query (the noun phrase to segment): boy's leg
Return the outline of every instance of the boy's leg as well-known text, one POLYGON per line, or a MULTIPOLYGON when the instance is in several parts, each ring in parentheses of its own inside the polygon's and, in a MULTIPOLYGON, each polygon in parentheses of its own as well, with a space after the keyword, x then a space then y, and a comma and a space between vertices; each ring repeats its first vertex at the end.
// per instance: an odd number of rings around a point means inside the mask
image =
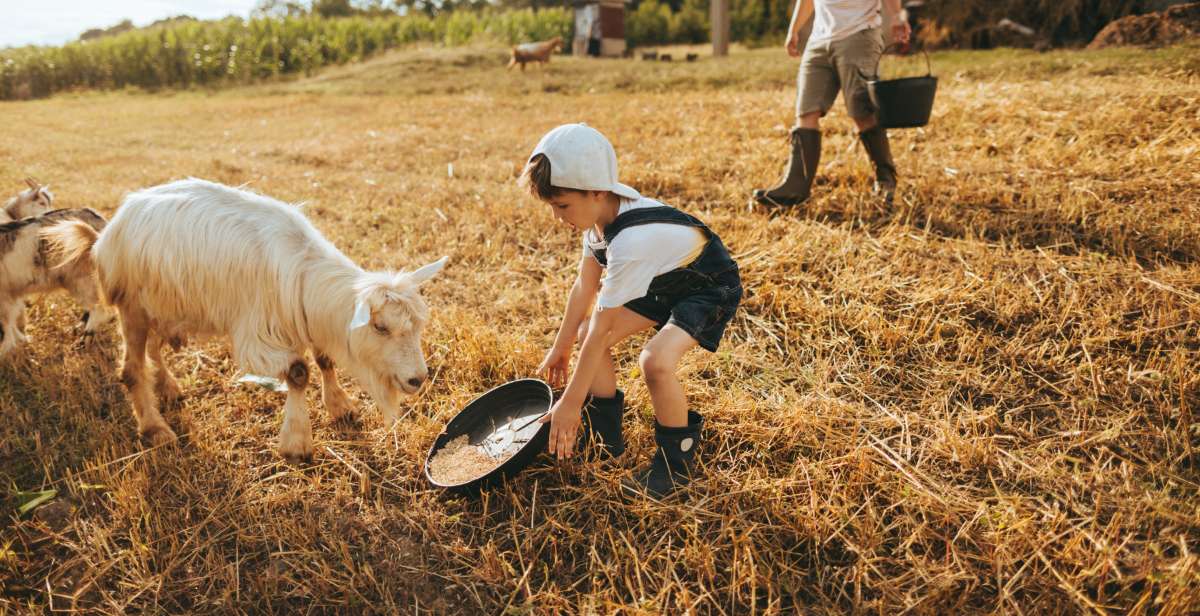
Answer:
POLYGON ((654 337, 642 353, 640 360, 653 402, 656 416, 655 437, 657 448, 649 467, 623 482, 622 487, 628 494, 644 494, 654 498, 663 498, 689 483, 703 421, 698 413, 688 411, 685 394, 676 372, 679 363, 685 353, 699 344, 693 337, 677 326, 669 324, 654 337))
MULTIPOLYGON (((611 353, 611 347, 621 340, 655 325, 655 321, 642 316, 625 307, 621 307, 609 339, 606 343, 603 363, 589 387, 589 399, 584 405, 581 430, 581 450, 593 449, 599 457, 620 456, 624 451, 624 440, 622 434, 622 418, 624 407, 624 394, 617 387, 615 368, 611 353), (590 447, 594 443, 598 447, 590 447)), ((578 339, 581 345, 586 336, 587 321, 580 328, 578 339)))
POLYGON ((698 345, 697 341, 687 332, 673 324, 668 324, 650 340, 639 357, 639 362, 651 396, 655 412, 656 419, 660 425, 667 427, 682 427, 688 424, 688 407, 684 391, 676 373, 680 361, 685 353, 698 345))
MULTIPOLYGON (((628 337, 652 327, 657 323, 625 307, 615 308, 617 315, 609 339, 606 343, 603 363, 589 387, 589 394, 596 397, 605 398, 610 398, 614 396, 617 388, 615 365, 612 359, 611 347, 628 337)), ((589 321, 585 320, 580 326, 577 338, 577 346, 581 347, 588 333, 589 321)))
POLYGON ((819 163, 820 149, 819 121, 835 100, 838 90, 839 78, 832 59, 830 45, 818 44, 805 49, 797 77, 796 123, 789 135, 790 153, 784 176, 780 183, 769 189, 756 189, 751 196, 755 202, 768 207, 783 207, 801 204, 809 198, 813 179, 819 163))
POLYGON ((897 174, 886 131, 877 124, 876 110, 870 100, 868 89, 863 75, 870 75, 875 70, 884 47, 880 31, 874 28, 862 31, 836 44, 835 49, 846 107, 859 132, 860 140, 876 172, 875 191, 883 194, 886 203, 892 203, 897 185, 897 174))

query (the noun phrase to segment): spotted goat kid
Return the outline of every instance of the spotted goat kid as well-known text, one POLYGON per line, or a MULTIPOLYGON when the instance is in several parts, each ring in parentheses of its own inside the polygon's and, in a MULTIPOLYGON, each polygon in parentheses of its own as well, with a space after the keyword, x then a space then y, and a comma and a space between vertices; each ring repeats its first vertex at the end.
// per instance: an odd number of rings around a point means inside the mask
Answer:
POLYGON ((93 274, 94 268, 89 254, 83 254, 56 264, 53 243, 43 236, 43 231, 53 225, 66 221, 73 221, 98 231, 105 227, 105 219, 91 209, 66 209, 0 224, 0 358, 9 353, 20 344, 29 340, 22 327, 26 296, 63 289, 67 291, 86 309, 83 318, 85 336, 89 336, 112 318, 113 313, 101 305, 93 274))
POLYGON ((53 196, 47 187, 31 177, 24 179, 29 188, 9 199, 0 210, 0 224, 28 217, 38 216, 52 210, 53 196))

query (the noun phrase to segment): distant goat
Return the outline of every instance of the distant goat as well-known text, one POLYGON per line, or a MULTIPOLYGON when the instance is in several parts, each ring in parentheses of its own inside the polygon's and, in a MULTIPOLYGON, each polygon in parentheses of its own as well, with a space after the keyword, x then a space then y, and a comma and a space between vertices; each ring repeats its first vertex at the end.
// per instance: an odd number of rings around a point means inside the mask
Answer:
POLYGON ((53 196, 49 191, 47 186, 43 186, 33 178, 26 178, 25 182, 30 188, 19 193, 7 201, 0 212, 0 223, 38 215, 48 212, 52 209, 53 196))
POLYGON ((563 41, 559 35, 549 40, 540 42, 522 44, 512 47, 510 61, 507 66, 509 70, 519 64, 523 72, 525 68, 525 64, 531 62, 548 63, 552 54, 561 48, 563 41))
POLYGON ((28 339, 23 330, 24 299, 27 295, 63 289, 72 294, 84 308, 85 335, 89 335, 112 318, 112 313, 100 304, 94 279, 92 263, 88 254, 77 255, 56 266, 50 265, 50 254, 53 248, 42 236, 46 229, 66 221, 97 231, 104 227, 105 221, 100 215, 89 209, 51 211, 43 215, 0 224, 0 356, 3 356, 28 339))
POLYGON ((312 432, 304 398, 310 375, 304 353, 311 348, 322 373, 324 402, 333 420, 353 412, 353 404, 336 379, 335 362, 348 369, 375 399, 389 428, 399 419, 400 393, 416 393, 428 375, 419 340, 429 312, 417 288, 442 268, 445 258, 410 273, 364 272, 321 235, 296 207, 248 191, 191 178, 129 194, 103 233, 71 221, 50 230, 68 255, 92 254, 103 296, 120 313, 124 343, 122 380, 132 399, 139 435, 156 446, 177 438, 159 413, 156 393, 169 401, 180 392, 160 353, 163 344, 193 335, 230 337, 234 358, 246 372, 286 380, 288 389, 279 444, 281 454, 290 461, 312 458, 312 432), (146 372, 147 357, 156 371, 146 372))

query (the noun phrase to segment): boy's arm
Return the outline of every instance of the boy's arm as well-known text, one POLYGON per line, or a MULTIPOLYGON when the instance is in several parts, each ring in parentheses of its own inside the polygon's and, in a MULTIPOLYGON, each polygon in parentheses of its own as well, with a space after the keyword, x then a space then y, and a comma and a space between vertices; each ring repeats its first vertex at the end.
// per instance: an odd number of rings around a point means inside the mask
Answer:
POLYGON ((560 348, 569 350, 577 335, 578 328, 585 318, 598 292, 603 271, 597 260, 589 255, 581 259, 576 280, 572 287, 559 331, 556 336, 554 346, 560 348))
POLYGON ((590 255, 584 255, 579 266, 579 272, 570 292, 563 318, 553 344, 546 354, 538 368, 537 373, 545 375, 550 385, 555 388, 564 387, 567 378, 573 346, 576 339, 579 326, 585 317, 598 292, 602 270, 598 262, 590 255))
POLYGON ((798 45, 799 41, 799 32, 809 20, 812 16, 814 11, 813 4, 813 0, 797 0, 788 29, 788 35, 786 41, 786 48, 790 56, 797 57, 800 52, 798 45))
POLYGON ((587 334, 581 349, 578 361, 565 390, 547 418, 551 424, 549 451, 560 458, 570 457, 574 446, 576 433, 580 424, 581 409, 596 372, 600 368, 617 312, 615 309, 598 309, 593 312, 587 334))
POLYGON ((892 37, 894 42, 899 43, 902 47, 902 52, 907 52, 907 48, 911 34, 911 28, 908 22, 908 16, 906 11, 902 6, 900 0, 884 0, 884 1, 891 13, 895 16, 895 20, 891 28, 892 37))

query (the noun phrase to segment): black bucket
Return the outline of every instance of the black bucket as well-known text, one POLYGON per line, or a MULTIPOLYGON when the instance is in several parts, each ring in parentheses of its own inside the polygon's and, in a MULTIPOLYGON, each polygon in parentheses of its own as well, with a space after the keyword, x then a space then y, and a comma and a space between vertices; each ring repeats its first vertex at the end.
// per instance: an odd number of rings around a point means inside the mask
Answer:
MULTIPOLYGON (((924 52, 927 64, 927 76, 882 80, 878 76, 878 60, 875 69, 874 77, 863 76, 867 83, 870 100, 877 110, 877 117, 879 125, 884 128, 912 128, 926 125, 930 118, 938 79, 932 75, 928 54, 924 52)), ((890 45, 883 53, 894 47, 890 45)))
POLYGON ((550 425, 540 423, 536 420, 549 411, 553 401, 553 392, 548 384, 538 379, 520 379, 503 384, 483 394, 471 402, 449 422, 430 448, 425 461, 424 472, 427 479, 433 486, 460 491, 472 491, 501 482, 504 478, 512 476, 529 465, 539 453, 546 450, 550 425), (468 442, 475 446, 483 446, 506 427, 514 429, 512 449, 504 462, 477 477, 455 483, 448 483, 435 479, 431 472, 430 464, 436 454, 450 441, 463 435, 469 435, 468 442))

